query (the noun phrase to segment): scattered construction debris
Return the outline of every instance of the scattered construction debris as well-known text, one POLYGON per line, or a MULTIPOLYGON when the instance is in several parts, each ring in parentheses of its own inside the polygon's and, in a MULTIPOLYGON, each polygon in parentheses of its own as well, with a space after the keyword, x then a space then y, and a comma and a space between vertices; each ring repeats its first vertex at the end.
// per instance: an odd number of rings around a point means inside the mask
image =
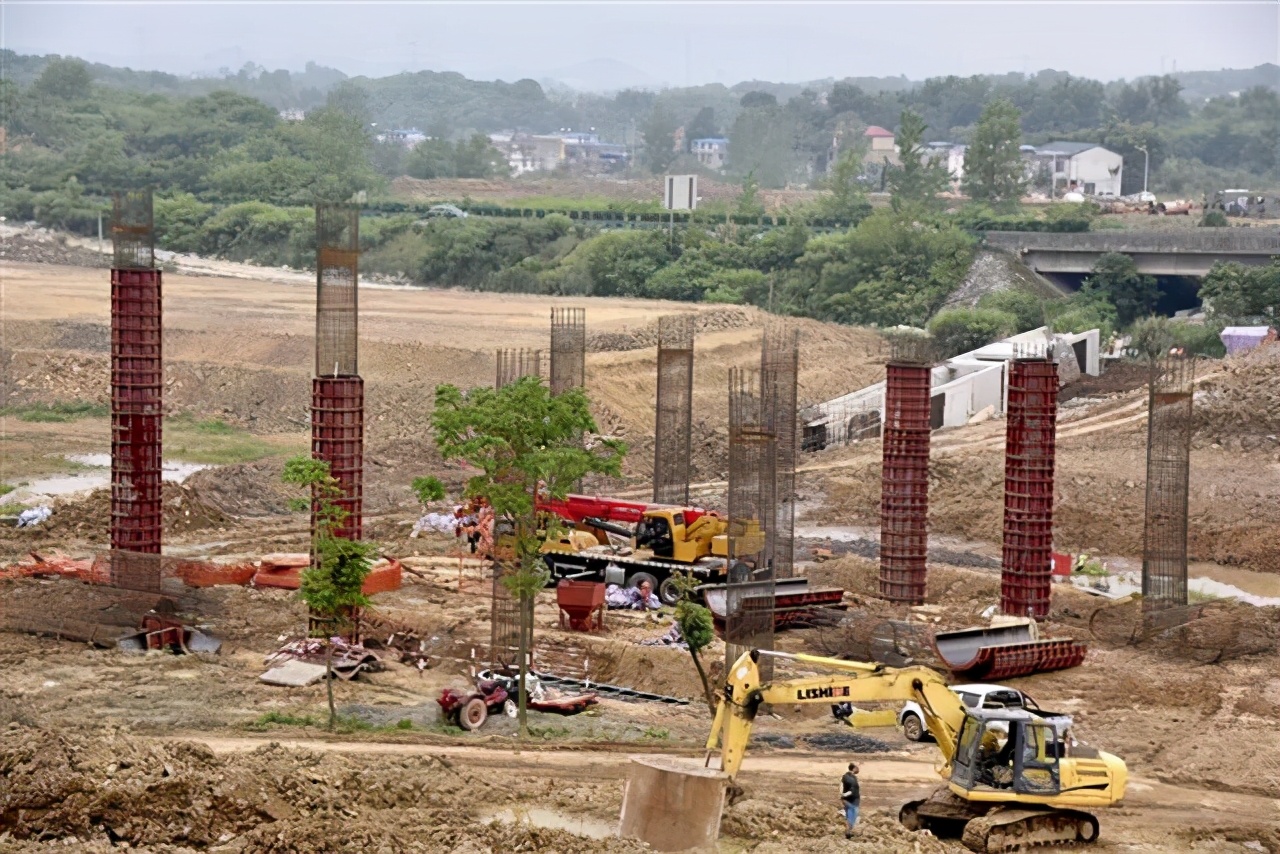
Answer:
POLYGON ((374 652, 359 644, 352 644, 339 637, 326 639, 304 639, 291 642, 265 658, 264 663, 271 668, 260 677, 263 681, 274 684, 293 684, 280 679, 293 678, 295 674, 312 673, 313 669, 289 666, 296 662, 320 667, 321 679, 329 666, 338 678, 348 681, 365 672, 376 672, 382 670, 384 666, 380 657, 374 652))

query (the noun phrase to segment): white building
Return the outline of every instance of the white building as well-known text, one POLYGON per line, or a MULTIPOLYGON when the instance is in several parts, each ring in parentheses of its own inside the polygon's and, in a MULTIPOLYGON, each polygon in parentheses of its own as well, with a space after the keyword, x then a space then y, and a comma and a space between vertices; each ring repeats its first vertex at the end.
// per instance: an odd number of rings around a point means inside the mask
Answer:
POLYGON ((726 165, 729 140, 721 137, 694 139, 691 144, 693 153, 700 164, 710 169, 719 170, 726 165))
POLYGON ((964 176, 964 160, 967 146, 962 144, 940 141, 925 143, 924 150, 924 157, 932 159, 947 170, 953 185, 953 189, 957 189, 964 176))
POLYGON ((552 171, 566 160, 566 142, 562 136, 544 136, 519 133, 494 133, 489 135, 490 143, 504 155, 512 174, 516 176, 530 172, 552 171))
POLYGON ((1087 196, 1102 195, 1121 196, 1123 156, 1092 143, 1055 141, 1035 148, 1035 158, 1048 166, 1052 175, 1055 192, 1075 191, 1087 196))
POLYGON ((428 139, 427 135, 417 128, 409 128, 405 129, 393 129, 379 134, 375 137, 378 142, 396 142, 409 149, 428 139))

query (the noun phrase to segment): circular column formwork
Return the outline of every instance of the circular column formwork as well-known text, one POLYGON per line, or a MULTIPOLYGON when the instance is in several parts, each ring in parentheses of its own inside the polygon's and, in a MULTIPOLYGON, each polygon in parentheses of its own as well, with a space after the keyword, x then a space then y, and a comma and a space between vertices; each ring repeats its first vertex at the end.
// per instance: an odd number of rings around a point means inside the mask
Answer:
POLYGON ((334 535, 347 539, 358 540, 362 539, 362 474, 363 452, 363 379, 357 376, 343 377, 317 377, 313 379, 312 402, 312 457, 329 463, 331 474, 338 482, 344 496, 336 502, 349 514, 334 535))
POLYGON ((110 548, 147 554, 160 554, 162 531, 162 391, 164 383, 161 342, 161 272, 153 269, 112 269, 111 282, 112 338, 111 344, 112 470, 110 548))
POLYGON ((1004 531, 1001 588, 1001 611, 1006 614, 1042 620, 1048 616, 1052 582, 1053 508, 1057 401, 1059 379, 1056 366, 1050 359, 1015 359, 1010 366, 1007 409, 1004 531))
POLYGON ((890 362, 887 366, 884 418, 879 589, 881 597, 892 602, 918 605, 924 603, 926 590, 928 483, 929 448, 931 427, 930 416, 931 368, 927 365, 890 362))

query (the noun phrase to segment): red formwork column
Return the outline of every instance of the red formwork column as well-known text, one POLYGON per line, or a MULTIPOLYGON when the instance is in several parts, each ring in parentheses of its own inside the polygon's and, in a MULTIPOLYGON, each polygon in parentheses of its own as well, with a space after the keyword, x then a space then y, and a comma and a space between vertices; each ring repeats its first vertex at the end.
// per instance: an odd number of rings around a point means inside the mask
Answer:
POLYGON ((1052 573, 1051 569, 1057 400, 1059 381, 1056 365, 1049 359, 1015 359, 1011 364, 1008 391, 1007 415, 1004 531, 1001 592, 1001 611, 1006 614, 1043 620, 1049 613, 1052 573))
POLYGON ((161 341, 161 272, 153 269, 112 269, 111 277, 112 342, 111 347, 112 439, 111 540, 111 550, 155 554, 161 553, 162 525, 162 454, 161 435, 163 372, 161 341))
POLYGON ((929 365, 890 362, 887 366, 884 422, 879 590, 881 598, 893 602, 917 605, 924 603, 926 588, 927 529, 931 370, 929 365))
POLYGON ((313 379, 312 408, 312 457, 329 463, 331 474, 338 482, 344 496, 336 502, 349 514, 342 525, 333 532, 337 537, 359 541, 362 537, 363 388, 363 378, 354 377, 317 377, 313 379))

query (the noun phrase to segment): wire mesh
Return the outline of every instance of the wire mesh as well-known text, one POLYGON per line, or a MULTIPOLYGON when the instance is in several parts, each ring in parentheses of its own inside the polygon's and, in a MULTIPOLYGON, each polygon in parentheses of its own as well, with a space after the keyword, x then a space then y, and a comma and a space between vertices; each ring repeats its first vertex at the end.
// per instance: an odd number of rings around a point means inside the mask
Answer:
POLYGON ((359 209, 348 205, 317 204, 316 209, 317 270, 316 351, 315 376, 358 376, 358 237, 359 209))
POLYGON ((881 536, 879 587, 881 597, 889 601, 914 605, 923 604, 926 591, 927 530, 931 371, 927 364, 890 363, 887 367, 883 437, 881 536))
POLYGON ((694 316, 688 313, 660 317, 658 325, 657 379, 654 463, 654 503, 688 506, 689 501, 689 485, 691 478, 691 441, 694 344, 694 316))
POLYGON ((572 388, 581 388, 585 386, 585 357, 586 341, 585 308, 552 308, 551 315, 550 389, 553 394, 559 394, 572 388))
POLYGON ((794 575, 795 506, 796 498, 795 473, 799 449, 797 397, 799 346, 799 331, 783 323, 766 326, 762 349, 761 375, 764 415, 767 429, 775 435, 774 481, 775 493, 772 508, 766 508, 765 530, 767 551, 772 557, 774 578, 790 578, 794 575))
POLYGON ((523 377, 541 377, 543 368, 543 355, 542 350, 522 349, 500 349, 496 351, 496 370, 495 387, 500 388, 514 383, 523 377))
POLYGON ((152 193, 150 189, 136 191, 115 193, 113 197, 113 213, 111 223, 111 232, 113 248, 113 270, 149 270, 154 268, 154 230, 152 193))
MULTIPOLYGON (((768 552, 763 523, 771 516, 775 495, 774 472, 776 437, 767 427, 759 372, 734 367, 729 374, 728 571, 725 636, 727 668, 743 653, 753 648, 772 649, 774 633, 774 579, 772 557, 768 552)), ((768 668, 766 659, 761 662, 763 677, 770 678, 763 670, 768 668)))
POLYGON ((1175 354, 1153 364, 1149 392, 1147 475, 1144 527, 1143 592, 1144 611, 1153 612, 1187 605, 1187 560, 1188 504, 1190 450, 1193 431, 1193 391, 1195 364, 1193 359, 1175 354))
POLYGON ((884 400, 883 383, 862 393, 816 405, 805 412, 800 447, 805 451, 816 451, 831 447, 841 447, 861 440, 878 438, 881 434, 882 409, 884 400))
POLYGON ((1057 397, 1059 384, 1057 366, 1041 352, 1041 356, 1015 359, 1010 366, 1007 411, 1004 530, 1001 594, 1001 610, 1006 614, 1042 620, 1048 616, 1052 581, 1051 573, 1057 397))
MULTIPOLYGON (((491 594, 491 632, 488 663, 495 669, 512 671, 518 669, 521 635, 520 602, 502 580, 515 571, 513 563, 514 551, 511 535, 498 532, 495 541, 495 558, 491 566, 492 583, 491 594)), ((526 648, 532 650, 532 625, 526 636, 526 648)))

